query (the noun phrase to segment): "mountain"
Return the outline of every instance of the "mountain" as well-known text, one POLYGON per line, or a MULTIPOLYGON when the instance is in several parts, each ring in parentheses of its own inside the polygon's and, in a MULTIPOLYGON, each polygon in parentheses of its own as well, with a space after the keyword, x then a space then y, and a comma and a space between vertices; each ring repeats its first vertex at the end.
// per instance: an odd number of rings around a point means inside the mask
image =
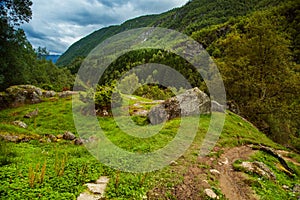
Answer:
POLYGON ((278 0, 219 0, 215 1, 209 0, 192 0, 182 7, 173 9, 164 13, 156 15, 149 15, 136 18, 127 21, 122 24, 103 28, 94 32, 71 45, 67 51, 58 59, 57 64, 63 66, 70 64, 76 57, 84 57, 88 55, 88 53, 100 43, 106 39, 116 34, 130 29, 153 26, 156 27, 162 27, 176 30, 191 35, 194 31, 198 31, 209 26, 223 23, 233 18, 246 15, 254 11, 275 6, 283 2, 278 0))

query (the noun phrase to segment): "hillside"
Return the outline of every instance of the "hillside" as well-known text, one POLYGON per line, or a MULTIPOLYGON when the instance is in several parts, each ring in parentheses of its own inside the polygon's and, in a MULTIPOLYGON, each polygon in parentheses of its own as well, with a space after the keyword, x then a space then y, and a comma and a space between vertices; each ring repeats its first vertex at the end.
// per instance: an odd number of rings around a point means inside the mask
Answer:
MULTIPOLYGON (((84 146, 77 145, 61 136, 67 131, 71 131, 78 137, 73 121, 72 110, 72 102, 70 97, 64 98, 53 97, 40 104, 22 106, 0 111, 0 136, 11 142, 0 140, 0 195, 2 199, 76 199, 80 193, 86 190, 85 183, 93 182, 101 176, 106 176, 110 178, 105 195, 107 199, 210 199, 204 192, 210 189, 221 199, 272 199, 276 200, 289 199, 297 199, 300 194, 299 185, 300 167, 299 169, 300 155, 289 150, 273 142, 260 132, 250 123, 241 117, 230 112, 226 113, 226 122, 219 140, 211 153, 203 158, 198 156, 199 150, 209 124, 210 115, 201 116, 198 132, 190 148, 177 160, 170 165, 158 171, 142 174, 127 173, 112 169, 100 163, 88 152, 84 146), (276 180, 247 171, 240 166, 244 161, 264 163, 270 174, 276 176, 276 180), (287 161, 289 167, 293 170, 293 175, 282 166, 279 159, 261 149, 262 145, 269 147, 287 161), (40 110, 36 117, 28 118, 23 118, 24 115, 36 109, 40 110), (16 120, 21 120, 29 126, 25 129, 11 123, 16 120)), ((121 132, 112 117, 98 117, 99 122, 107 137, 117 145, 128 151, 137 152, 149 152, 162 147, 173 139, 180 125, 180 118, 168 121, 159 134, 147 139, 134 138, 121 132)), ((130 113, 137 109, 150 109, 150 105, 154 105, 151 100, 135 96, 122 96, 130 101, 130 113)), ((133 120, 141 125, 145 122, 142 116, 132 116, 133 120)), ((195 120, 191 116, 189 120, 195 120)))
POLYGON ((129 20, 120 25, 112 26, 100 29, 85 37, 70 46, 68 50, 61 56, 57 62, 57 65, 64 66, 69 64, 77 57, 83 57, 87 56, 89 52, 104 40, 118 33, 131 29, 151 26, 169 28, 191 35, 194 31, 198 31, 209 26, 223 23, 232 18, 240 16, 244 16, 254 11, 272 7, 280 4, 286 1, 270 0, 254 0, 250 1, 240 0, 239 1, 233 0, 220 0, 216 1, 206 0, 193 0, 188 2, 185 6, 171 10, 167 12, 157 15, 144 16, 129 20))

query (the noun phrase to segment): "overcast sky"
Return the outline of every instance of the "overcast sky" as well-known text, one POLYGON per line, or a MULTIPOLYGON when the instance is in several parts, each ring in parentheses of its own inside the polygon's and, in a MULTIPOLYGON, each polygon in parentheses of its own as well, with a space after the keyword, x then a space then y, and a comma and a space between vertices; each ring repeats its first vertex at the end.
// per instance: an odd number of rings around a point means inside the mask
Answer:
POLYGON ((62 53, 73 43, 92 32, 106 26, 120 24, 125 21, 132 18, 143 15, 160 13, 185 4, 189 0, 32 0, 33 4, 32 8, 33 14, 32 19, 29 24, 25 24, 22 26, 28 39, 35 48, 40 46, 45 47, 52 53, 62 53))

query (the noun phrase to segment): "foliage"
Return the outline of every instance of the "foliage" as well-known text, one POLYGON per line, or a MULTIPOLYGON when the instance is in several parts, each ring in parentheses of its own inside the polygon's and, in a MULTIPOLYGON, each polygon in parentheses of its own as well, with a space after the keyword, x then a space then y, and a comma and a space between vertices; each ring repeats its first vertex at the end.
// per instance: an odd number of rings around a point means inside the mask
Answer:
MULTIPOLYGON (((114 35, 127 30, 144 27, 160 27, 172 29, 186 33, 190 36, 194 31, 198 31, 207 27, 225 22, 231 18, 246 15, 254 11, 278 5, 283 1, 274 0, 253 0, 249 1, 241 0, 220 0, 216 1, 204 0, 194 0, 188 2, 185 6, 168 11, 158 15, 148 15, 129 20, 122 24, 121 25, 106 27, 94 32, 70 46, 70 48, 61 56, 57 62, 58 66, 65 66, 72 62, 77 56, 86 57, 95 47, 106 39, 114 35)), ((287 2, 287 0, 283 2, 287 2)))
POLYGON ((121 105, 121 96, 119 92, 115 90, 114 86, 102 86, 98 85, 94 96, 95 106, 96 109, 101 109, 101 110, 105 108, 108 112, 110 110, 112 105, 113 105, 116 107, 120 105, 121 105))
POLYGON ((294 65, 291 61, 291 52, 289 48, 289 41, 284 33, 280 32, 280 28, 281 18, 266 12, 259 12, 254 14, 251 18, 243 20, 240 23, 233 27, 231 32, 223 39, 218 40, 217 48, 221 49, 222 54, 217 61, 222 73, 227 93, 227 98, 233 100, 239 105, 241 114, 251 121, 277 141, 283 143, 287 143, 290 135, 296 132, 290 126, 293 120, 296 115, 290 111, 294 110, 298 107, 295 103, 299 97, 297 86, 299 88, 299 75, 295 74, 294 65))
POLYGON ((64 69, 58 69, 54 64, 43 59, 38 61, 41 53, 45 53, 46 49, 39 48, 37 54, 35 51, 27 40, 24 31, 18 27, 19 25, 30 20, 32 12, 30 7, 33 3, 29 0, 22 1, 20 0, 3 0, 0 5, 1 9, 0 30, 1 35, 0 42, 0 92, 12 85, 29 84, 40 86, 44 84, 52 84, 54 90, 62 90, 63 87, 71 87, 73 80, 73 78, 68 70, 64 69))

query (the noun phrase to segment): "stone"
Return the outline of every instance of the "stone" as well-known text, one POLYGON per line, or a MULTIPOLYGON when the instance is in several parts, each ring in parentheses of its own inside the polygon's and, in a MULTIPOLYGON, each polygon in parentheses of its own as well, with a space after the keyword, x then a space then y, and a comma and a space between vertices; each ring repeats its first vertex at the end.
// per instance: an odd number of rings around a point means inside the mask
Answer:
POLYGON ((75 145, 83 145, 84 143, 84 141, 82 139, 78 138, 76 138, 74 142, 75 145))
POLYGON ((205 189, 204 191, 206 195, 210 198, 214 199, 218 199, 216 198, 218 197, 213 190, 209 189, 205 189))
POLYGON ((31 112, 26 114, 25 116, 24 114, 24 118, 30 118, 34 116, 37 116, 38 114, 38 108, 35 109, 35 110, 31 112))
POLYGON ((56 92, 51 90, 52 91, 43 91, 43 95, 42 96, 46 98, 56 97, 54 96, 56 96, 56 92))
POLYGON ((68 140, 74 140, 76 137, 74 134, 68 131, 66 131, 63 135, 63 139, 68 140))
POLYGON ((211 174, 216 175, 220 175, 220 172, 219 171, 215 169, 211 169, 210 172, 211 174))
POLYGON ((298 184, 296 184, 293 188, 293 192, 296 193, 300 193, 300 185, 298 184))
POLYGON ((197 88, 192 89, 188 90, 184 93, 171 98, 163 102, 158 105, 153 107, 150 111, 148 115, 149 121, 150 119, 151 124, 156 125, 175 118, 180 117, 211 113, 211 105, 210 98, 203 92, 197 88))
POLYGON ((0 139, 1 138, 6 141, 12 142, 16 142, 15 143, 20 141, 20 140, 19 136, 13 135, 0 135, 0 139))
POLYGON ((211 102, 211 111, 214 112, 218 112, 225 113, 226 107, 227 106, 222 105, 217 102, 213 100, 211 102))
POLYGON ((51 134, 47 135, 47 136, 52 142, 56 142, 57 141, 57 137, 51 134))
POLYGON ((103 198, 103 196, 98 194, 91 194, 87 192, 83 192, 85 193, 81 193, 80 196, 76 199, 79 200, 98 200, 103 198))
POLYGON ((275 175, 264 163, 255 161, 256 162, 243 162, 241 163, 241 167, 243 167, 246 171, 258 174, 259 175, 267 178, 272 180, 276 180, 276 176, 275 175))
POLYGON ((224 165, 228 165, 229 163, 228 158, 224 157, 226 158, 222 158, 220 162, 217 163, 221 166, 224 165))
POLYGON ((282 188, 286 190, 290 189, 289 188, 287 185, 283 185, 282 188))
POLYGON ((27 124, 21 121, 16 121, 12 122, 12 124, 18 126, 22 128, 26 128, 25 129, 29 126, 27 124))
POLYGON ((65 98, 73 95, 78 94, 78 92, 72 91, 64 91, 59 93, 58 92, 58 96, 61 98, 65 98))
POLYGON ((58 140, 59 139, 63 139, 63 135, 61 134, 60 134, 56 136, 58 140))
POLYGON ((170 165, 173 166, 175 166, 179 164, 175 161, 171 161, 170 165))
POLYGON ((95 194, 104 194, 104 192, 106 188, 106 184, 101 184, 91 183, 87 183, 86 186, 88 187, 89 191, 95 194))
POLYGON ((106 176, 102 176, 95 182, 98 184, 107 184, 109 182, 109 178, 106 176))

